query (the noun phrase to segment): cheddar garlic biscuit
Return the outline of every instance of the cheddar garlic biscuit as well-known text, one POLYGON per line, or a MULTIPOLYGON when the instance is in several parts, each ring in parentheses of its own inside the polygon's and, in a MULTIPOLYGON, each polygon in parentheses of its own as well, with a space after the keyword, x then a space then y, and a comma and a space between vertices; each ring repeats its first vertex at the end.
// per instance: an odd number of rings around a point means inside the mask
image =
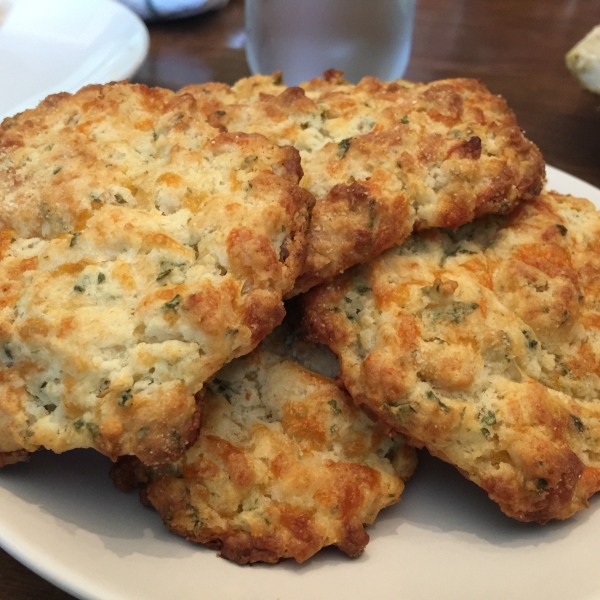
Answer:
POLYGON ((291 144, 300 151, 304 173, 302 184, 317 198, 308 235, 309 249, 305 271, 296 283, 294 293, 302 292, 357 263, 366 263, 384 250, 402 242, 415 229, 435 227, 456 227, 486 213, 507 213, 521 201, 528 200, 541 191, 545 167, 539 150, 523 135, 506 103, 475 80, 457 79, 421 84, 399 80, 388 84, 368 76, 357 85, 349 85, 338 71, 325 72, 325 79, 316 79, 299 87, 285 88, 278 78, 259 76, 239 81, 231 88, 222 84, 205 84, 186 87, 181 92, 193 94, 210 124, 223 131, 259 132, 283 144, 291 144))
POLYGON ((600 216, 588 201, 547 193, 510 216, 482 219, 454 231, 428 231, 412 237, 403 245, 386 252, 369 265, 357 268, 310 292, 305 304, 305 326, 313 339, 326 343, 339 357, 343 381, 357 404, 367 406, 392 430, 407 433, 410 441, 452 464, 488 492, 506 514, 521 520, 543 521, 566 518, 587 505, 587 498, 600 488, 600 341, 600 308, 598 284, 600 273, 600 216))
POLYGON ((362 524, 372 523, 381 509, 398 501, 405 480, 411 475, 416 461, 413 449, 406 446, 401 435, 394 441, 377 430, 375 425, 332 380, 307 370, 296 362, 275 352, 288 350, 268 339, 252 353, 234 361, 222 369, 208 386, 204 399, 200 436, 179 462, 165 469, 146 469, 138 462, 125 459, 118 462, 111 474, 118 487, 127 488, 131 483, 149 481, 142 494, 146 501, 156 508, 168 527, 177 534, 220 551, 223 556, 240 563, 277 561, 285 557, 303 562, 323 547, 334 544, 351 556, 360 555, 369 539, 362 524))
POLYGON ((38 108, 5 120, 0 128, 0 338, 0 450, 3 462, 12 462, 42 446, 58 452, 77 447, 93 447, 113 458, 134 453, 150 465, 176 459, 195 435, 199 423, 194 395, 225 362, 248 352, 283 319, 282 296, 290 291, 303 263, 310 194, 296 185, 302 174, 296 149, 277 146, 258 134, 219 134, 197 115, 195 99, 164 90, 118 83, 104 86, 90 86, 73 95, 62 94, 48 98, 38 108))

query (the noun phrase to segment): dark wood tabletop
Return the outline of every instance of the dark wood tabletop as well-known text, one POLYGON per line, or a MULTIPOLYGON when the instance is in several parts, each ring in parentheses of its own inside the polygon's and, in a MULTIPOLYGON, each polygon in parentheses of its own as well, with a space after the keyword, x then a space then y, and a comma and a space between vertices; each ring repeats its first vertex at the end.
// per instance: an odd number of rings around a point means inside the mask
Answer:
MULTIPOLYGON (((412 54, 405 78, 412 80, 424 81, 452 77, 477 77, 494 92, 504 96, 514 111, 527 136, 539 146, 547 162, 600 187, 600 97, 584 90, 565 68, 564 54, 594 26, 600 23, 600 2, 596 0, 418 0, 412 54)), ((151 42, 149 55, 134 79, 139 82, 176 89, 188 84, 212 81, 231 83, 250 74, 244 51, 244 0, 233 0, 222 10, 193 18, 149 24, 151 42)), ((66 600, 73 597, 46 582, 0 550, 0 600, 66 600)))

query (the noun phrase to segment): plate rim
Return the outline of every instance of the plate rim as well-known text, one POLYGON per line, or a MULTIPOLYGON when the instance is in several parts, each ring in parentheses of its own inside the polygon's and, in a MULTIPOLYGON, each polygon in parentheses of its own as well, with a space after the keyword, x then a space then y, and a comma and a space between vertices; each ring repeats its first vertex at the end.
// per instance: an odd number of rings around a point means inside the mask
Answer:
MULTIPOLYGON (((150 46, 150 35, 147 27, 141 18, 127 6, 115 0, 95 0, 98 10, 102 10, 102 5, 109 6, 116 16, 128 20, 135 31, 120 43, 118 48, 111 53, 110 57, 113 58, 120 54, 119 66, 115 69, 114 64, 110 73, 107 70, 107 60, 89 70, 75 86, 63 86, 64 79, 49 87, 39 91, 0 113, 0 120, 14 116, 28 109, 34 108, 47 96, 60 92, 74 93, 86 85, 93 84, 100 84, 127 79, 136 73, 148 55, 150 46), (138 38, 135 46, 124 51, 134 38, 138 38)), ((75 1, 72 6, 78 6, 75 1)))
MULTIPOLYGON (((0 515, 0 547, 26 567, 55 586, 81 600, 130 600, 127 595, 116 595, 103 583, 103 579, 90 580, 89 576, 80 574, 75 567, 42 549, 30 538, 21 536, 10 529, 0 515)), ((600 210, 600 189, 566 172, 546 164, 550 184, 547 189, 554 189, 553 179, 565 179, 556 187, 573 186, 575 195, 581 194, 578 190, 588 190, 592 192, 589 198, 600 210)), ((594 598, 600 598, 600 586, 594 594, 594 598)), ((230 600, 230 596, 220 595, 221 598, 230 600)))

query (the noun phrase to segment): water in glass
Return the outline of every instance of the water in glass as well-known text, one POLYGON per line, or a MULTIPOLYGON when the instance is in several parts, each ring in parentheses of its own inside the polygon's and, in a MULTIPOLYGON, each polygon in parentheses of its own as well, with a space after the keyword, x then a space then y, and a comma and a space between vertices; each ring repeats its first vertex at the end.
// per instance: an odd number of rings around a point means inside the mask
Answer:
POLYGON ((320 75, 325 69, 334 68, 343 70, 347 79, 354 83, 367 74, 386 80, 402 77, 408 62, 411 46, 415 0, 246 0, 246 53, 252 73, 269 74, 278 70, 283 72, 286 84, 294 85, 320 75))

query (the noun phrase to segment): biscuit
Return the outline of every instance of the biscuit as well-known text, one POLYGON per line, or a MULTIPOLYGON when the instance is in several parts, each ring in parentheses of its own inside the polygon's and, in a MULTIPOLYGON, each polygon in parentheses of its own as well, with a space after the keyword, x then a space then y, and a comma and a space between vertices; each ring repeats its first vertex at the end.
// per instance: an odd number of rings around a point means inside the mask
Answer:
POLYGON ((328 71, 323 79, 316 79, 299 87, 284 88, 279 77, 257 76, 242 80, 230 88, 222 84, 205 84, 185 87, 181 92, 194 95, 209 123, 222 131, 258 132, 283 144, 290 144, 300 151, 304 173, 302 183, 316 198, 308 240, 308 257, 303 274, 296 282, 294 294, 302 292, 355 264, 367 262, 386 249, 402 242, 413 230, 435 227, 456 227, 486 213, 507 213, 517 204, 540 193, 544 177, 544 163, 538 148, 524 137, 506 103, 475 80, 453 79, 424 84, 399 80, 388 84, 368 76, 355 86, 344 81, 340 72, 328 71))
POLYGON ((455 465, 464 475, 482 487, 506 514, 526 522, 566 518, 587 505, 587 498, 600 488, 600 378, 600 288, 600 216, 588 201, 545 192, 536 202, 523 206, 508 217, 488 217, 453 231, 431 230, 413 236, 403 245, 387 251, 368 265, 357 268, 308 293, 304 306, 304 326, 312 339, 327 344, 340 359, 341 377, 357 405, 365 405, 391 430, 406 433, 410 442, 455 465))
POLYGON ((369 539, 363 524, 372 523, 381 509, 398 501, 403 488, 403 480, 411 475, 416 463, 414 451, 398 435, 394 441, 383 434, 333 381, 309 371, 286 355, 296 342, 284 346, 275 334, 251 353, 225 366, 207 387, 204 398, 200 436, 179 462, 162 469, 148 469, 129 457, 118 460, 111 475, 118 488, 126 489, 133 483, 147 483, 142 493, 144 500, 155 507, 170 530, 191 540, 219 550, 222 556, 242 564, 256 562, 276 562, 283 558, 292 558, 301 563, 325 546, 334 544, 351 556, 360 555, 369 539))
POLYGON ((220 134, 199 117, 193 96, 119 82, 50 97, 37 108, 5 120, 0 127, 0 445, 1 462, 17 461, 41 446, 59 452, 78 447, 93 447, 112 458, 133 453, 149 464, 175 460, 194 437, 199 423, 194 395, 223 364, 251 349, 284 318, 282 296, 289 292, 304 263, 310 194, 297 185, 302 174, 297 150, 276 145, 258 134, 220 134))

